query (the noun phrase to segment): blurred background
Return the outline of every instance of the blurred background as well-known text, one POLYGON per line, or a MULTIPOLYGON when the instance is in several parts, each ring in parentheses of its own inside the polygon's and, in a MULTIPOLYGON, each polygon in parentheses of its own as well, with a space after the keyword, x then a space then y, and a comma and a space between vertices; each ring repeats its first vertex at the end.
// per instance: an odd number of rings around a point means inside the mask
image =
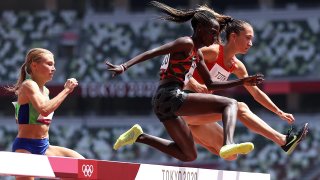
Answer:
MULTIPOLYGON (((311 127, 307 138, 300 144, 292 155, 287 156, 279 146, 267 139, 250 131, 239 122, 235 134, 236 142, 251 141, 255 144, 255 150, 247 156, 240 156, 236 161, 228 162, 211 154, 205 149, 198 147, 198 159, 190 163, 183 163, 145 145, 140 144, 128 146, 115 152, 111 147, 119 135, 134 124, 139 123, 147 133, 165 138, 169 138, 162 125, 153 114, 151 107, 151 97, 157 85, 161 57, 138 64, 119 77, 111 78, 104 65, 105 58, 118 65, 140 53, 185 35, 191 35, 190 23, 178 24, 162 21, 156 18, 161 14, 148 4, 147 0, 1 0, 0 6, 0 151, 11 151, 11 144, 17 132, 14 116, 14 109, 11 102, 16 100, 15 95, 4 91, 3 87, 14 84, 17 80, 19 69, 28 50, 35 47, 47 48, 55 54, 56 67, 57 71, 53 80, 48 85, 52 97, 61 91, 67 78, 74 77, 79 81, 79 87, 70 95, 56 112, 50 131, 50 143, 74 149, 86 157, 92 159, 184 166, 241 171, 269 173, 274 180, 301 179, 320 179, 320 121, 320 2, 312 0, 213 0, 158 0, 171 6, 184 9, 195 8, 199 4, 207 4, 216 11, 251 23, 255 31, 254 45, 246 55, 238 58, 242 59, 250 74, 262 72, 266 80, 261 87, 282 110, 295 115, 297 127, 307 121, 311 127)), ((239 87, 219 92, 219 94, 237 99, 248 104, 252 111, 257 114, 275 129, 285 134, 290 127, 287 123, 258 104, 243 88, 239 87)))

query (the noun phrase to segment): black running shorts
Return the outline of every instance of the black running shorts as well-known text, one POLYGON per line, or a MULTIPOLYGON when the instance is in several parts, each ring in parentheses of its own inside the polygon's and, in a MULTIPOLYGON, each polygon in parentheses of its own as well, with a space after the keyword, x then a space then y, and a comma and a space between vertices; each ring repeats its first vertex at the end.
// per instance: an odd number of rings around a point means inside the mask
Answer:
POLYGON ((182 91, 180 85, 177 83, 166 83, 168 84, 160 85, 158 88, 152 99, 152 101, 153 109, 156 115, 159 119, 161 121, 172 119, 177 119, 178 117, 179 116, 175 115, 176 111, 180 108, 187 96, 187 94, 182 91))

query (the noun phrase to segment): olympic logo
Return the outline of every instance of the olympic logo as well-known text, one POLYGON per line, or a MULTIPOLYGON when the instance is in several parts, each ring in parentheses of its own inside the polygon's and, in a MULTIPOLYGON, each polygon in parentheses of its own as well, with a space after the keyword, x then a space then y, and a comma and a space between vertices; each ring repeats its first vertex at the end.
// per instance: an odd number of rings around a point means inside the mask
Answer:
POLYGON ((93 165, 91 165, 83 164, 82 167, 82 171, 84 176, 87 177, 91 177, 92 173, 93 175, 94 169, 93 165))

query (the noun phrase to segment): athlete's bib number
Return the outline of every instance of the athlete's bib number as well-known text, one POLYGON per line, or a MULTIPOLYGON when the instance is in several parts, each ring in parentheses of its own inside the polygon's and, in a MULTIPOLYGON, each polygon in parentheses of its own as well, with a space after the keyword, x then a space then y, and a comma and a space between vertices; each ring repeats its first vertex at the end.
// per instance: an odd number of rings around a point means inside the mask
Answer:
POLYGON ((165 71, 167 70, 169 63, 170 58, 170 54, 166 55, 164 56, 166 57, 164 57, 161 65, 160 70, 165 71))
POLYGON ((195 70, 197 66, 195 57, 191 57, 194 59, 192 59, 192 63, 190 68, 188 72, 185 76, 184 84, 186 85, 189 81, 192 76, 193 76, 194 70, 195 70))

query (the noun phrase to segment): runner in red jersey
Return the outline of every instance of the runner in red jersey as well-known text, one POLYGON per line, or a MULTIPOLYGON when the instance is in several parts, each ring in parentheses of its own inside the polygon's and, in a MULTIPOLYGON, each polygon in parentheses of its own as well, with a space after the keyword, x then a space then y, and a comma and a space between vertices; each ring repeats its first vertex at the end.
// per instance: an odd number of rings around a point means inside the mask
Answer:
MULTIPOLYGON (((234 74, 239 78, 243 78, 249 76, 245 66, 236 56, 238 54, 246 54, 252 45, 252 40, 254 37, 254 32, 252 26, 248 23, 244 21, 232 19, 227 25, 225 30, 226 34, 227 43, 224 45, 215 44, 201 49, 204 56, 204 60, 207 66, 211 76, 211 78, 217 81, 227 81, 230 74, 234 74)), ((238 102, 238 118, 243 124, 251 130, 271 140, 283 148, 283 150, 289 154, 294 150, 297 145, 306 134, 308 130, 308 123, 304 124, 300 131, 295 133, 291 131, 286 135, 278 132, 271 127, 260 118, 252 112, 246 104, 242 102, 238 102)), ((221 114, 206 114, 208 115, 194 116, 184 116, 183 118, 188 124, 196 142, 204 147, 213 153, 218 155, 219 151, 223 144, 223 128, 216 122, 222 118, 221 114)), ((290 124, 294 122, 295 120, 292 114, 286 113, 276 106, 266 94, 256 86, 248 86, 244 86, 257 102, 277 115, 282 119, 286 121, 290 124)), ((183 88, 188 92, 193 92, 212 93, 205 85, 199 73, 196 70, 189 83, 183 88)), ((232 160, 238 156, 234 156, 229 159, 232 160)))

